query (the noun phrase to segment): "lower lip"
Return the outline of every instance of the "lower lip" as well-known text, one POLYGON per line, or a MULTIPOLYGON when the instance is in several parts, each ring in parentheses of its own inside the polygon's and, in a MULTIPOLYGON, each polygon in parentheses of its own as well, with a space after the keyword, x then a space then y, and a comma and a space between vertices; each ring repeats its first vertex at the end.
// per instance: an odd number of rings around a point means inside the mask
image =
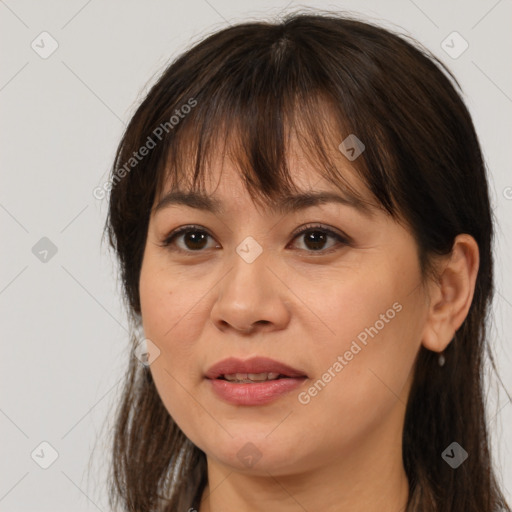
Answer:
POLYGON ((262 405, 268 403, 297 388, 303 383, 306 377, 300 378, 282 378, 274 380, 257 383, 233 383, 226 380, 218 379, 208 379, 211 383, 213 391, 222 399, 232 404, 249 406, 254 405, 262 405))

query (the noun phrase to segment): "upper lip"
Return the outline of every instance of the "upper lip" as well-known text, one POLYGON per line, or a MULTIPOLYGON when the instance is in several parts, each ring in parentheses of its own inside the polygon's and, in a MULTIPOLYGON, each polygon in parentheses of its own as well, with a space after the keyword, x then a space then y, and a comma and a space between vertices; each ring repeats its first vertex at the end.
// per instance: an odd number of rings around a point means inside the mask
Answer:
POLYGON ((240 373, 277 373, 289 377, 308 377, 305 373, 286 364, 266 357, 255 357, 245 360, 234 358, 230 358, 219 361, 209 368, 205 375, 210 379, 215 379, 221 376, 226 375, 240 373))

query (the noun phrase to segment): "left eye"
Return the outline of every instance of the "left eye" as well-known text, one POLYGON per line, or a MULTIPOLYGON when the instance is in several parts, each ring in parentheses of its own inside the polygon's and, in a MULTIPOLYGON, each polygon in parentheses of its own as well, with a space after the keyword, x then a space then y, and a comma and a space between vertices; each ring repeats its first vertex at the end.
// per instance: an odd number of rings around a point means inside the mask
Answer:
MULTIPOLYGON (((293 235, 293 241, 302 238, 305 248, 301 247, 298 249, 310 252, 333 252, 329 249, 338 245, 349 245, 350 239, 327 228, 320 226, 307 226, 293 235), (325 245, 329 239, 336 241, 325 249, 325 245)), ((163 241, 162 246, 183 252, 201 252, 205 249, 214 248, 220 248, 219 244, 208 247, 208 238, 214 240, 208 232, 200 227, 190 226, 185 226, 172 233, 163 241)))
MULTIPOLYGON (((325 246, 326 242, 329 238, 334 239, 338 244, 345 245, 349 244, 348 238, 345 237, 329 229, 319 226, 308 226, 297 233, 296 233, 293 240, 298 239, 302 239, 306 249, 310 252, 333 252, 330 250, 326 250, 325 246)), ((329 249, 338 245, 335 243, 330 245, 327 249, 329 249)))

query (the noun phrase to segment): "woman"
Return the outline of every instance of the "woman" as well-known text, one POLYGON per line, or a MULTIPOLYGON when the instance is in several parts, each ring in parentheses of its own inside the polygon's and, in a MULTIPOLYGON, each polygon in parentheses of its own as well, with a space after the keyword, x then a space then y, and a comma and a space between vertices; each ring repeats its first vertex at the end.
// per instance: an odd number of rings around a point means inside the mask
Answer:
POLYGON ((481 376, 486 338, 485 319, 493 293, 492 223, 485 166, 470 115, 455 88, 456 80, 438 60, 415 42, 368 23, 344 16, 297 14, 279 23, 254 22, 231 26, 204 39, 171 64, 150 91, 134 115, 118 148, 113 173, 107 229, 121 266, 123 285, 134 326, 133 351, 114 434, 110 502, 134 511, 305 510, 339 511, 510 511, 500 491, 490 458, 481 376))

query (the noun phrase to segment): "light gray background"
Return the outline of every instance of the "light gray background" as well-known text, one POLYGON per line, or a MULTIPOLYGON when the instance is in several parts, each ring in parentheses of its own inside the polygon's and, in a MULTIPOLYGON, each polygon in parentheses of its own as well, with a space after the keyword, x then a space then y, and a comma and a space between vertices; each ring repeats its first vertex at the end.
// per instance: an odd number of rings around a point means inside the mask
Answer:
MULTIPOLYGON (((0 268, 0 301, 3 342, 1 373, 0 425, 2 450, 0 458, 0 507, 3 512, 108 510, 105 486, 105 435, 110 425, 104 421, 116 400, 120 381, 127 362, 127 322, 120 298, 115 264, 100 240, 108 202, 94 198, 93 190, 104 183, 124 126, 162 65, 208 33, 237 21, 269 17, 305 6, 327 9, 350 10, 388 27, 408 32, 436 53, 452 69, 462 85, 490 168, 492 198, 497 221, 495 317, 491 331, 501 375, 508 390, 512 390, 512 352, 509 333, 512 327, 512 279, 510 253, 512 206, 511 146, 512 78, 510 63, 512 6, 510 0, 437 1, 415 0, 312 2, 307 3, 236 0, 140 1, 42 1, 0 0, 1 67, 0 71, 1 139, 1 170, 0 209, 2 256, 0 268), (454 60, 442 49, 441 42, 455 30, 470 44, 464 53, 454 60), (42 237, 50 238, 58 252, 43 263, 31 250, 42 237), (32 42, 48 52, 51 41, 40 33, 47 30, 60 46, 45 60, 30 47, 32 42), (51 450, 39 444, 46 440, 59 454, 54 464, 44 470, 36 462, 50 461, 51 450)), ((505 393, 497 394, 495 380, 489 382, 490 421, 494 455, 508 498, 512 502, 512 408, 505 393)))

